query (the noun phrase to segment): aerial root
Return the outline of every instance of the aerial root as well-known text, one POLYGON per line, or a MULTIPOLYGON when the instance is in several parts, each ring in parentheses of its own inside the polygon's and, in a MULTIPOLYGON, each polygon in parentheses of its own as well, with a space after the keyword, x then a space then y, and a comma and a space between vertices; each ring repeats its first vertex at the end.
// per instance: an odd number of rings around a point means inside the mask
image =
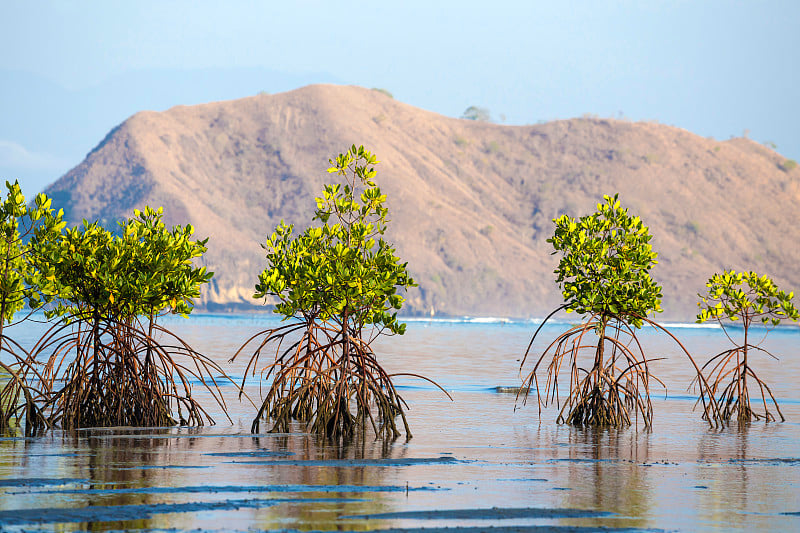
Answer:
MULTIPOLYGON (((646 359, 641 346, 632 327, 620 321, 602 322, 595 315, 585 322, 572 327, 552 341, 538 358, 533 369, 523 380, 524 402, 531 388, 536 390, 539 411, 550 404, 561 405, 558 393, 559 376, 563 367, 569 368, 569 393, 557 417, 557 422, 578 426, 613 427, 631 425, 633 416, 640 416, 646 428, 652 425, 652 406, 649 386, 651 378, 661 383, 658 379, 651 376, 648 364, 653 359, 646 359), (592 366, 584 367, 578 361, 591 354, 592 366), (542 386, 539 376, 540 369, 544 369, 546 377, 542 386), (586 336, 597 331, 597 337, 591 341, 586 336)), ((523 367, 533 345, 534 336, 522 361, 523 367)))
POLYGON ((45 333, 31 352, 33 360, 44 355, 41 374, 45 390, 43 408, 49 424, 67 429, 118 426, 155 427, 177 425, 201 425, 214 422, 208 413, 192 396, 192 382, 201 382, 225 413, 226 409, 215 375, 226 376, 222 368, 205 356, 193 350, 181 339, 160 326, 152 325, 147 333, 138 322, 99 318, 89 321, 78 316, 72 325, 57 324, 45 333), (159 333, 166 342, 154 340, 152 333, 159 333))
POLYGON ((258 358, 270 343, 276 346, 275 360, 260 371, 263 379, 273 379, 250 430, 259 432, 261 420, 271 420, 273 432, 287 432, 293 421, 301 422, 311 432, 336 441, 348 439, 370 426, 377 438, 394 439, 401 435, 396 419, 401 418, 406 436, 411 437, 404 411, 405 403, 368 344, 360 339, 358 332, 349 330, 344 335, 340 324, 308 319, 301 328, 295 324, 265 331, 250 338, 234 356, 238 356, 250 342, 258 344, 247 366, 247 371, 255 375, 258 358), (289 343, 287 336, 300 335, 300 339, 289 343))

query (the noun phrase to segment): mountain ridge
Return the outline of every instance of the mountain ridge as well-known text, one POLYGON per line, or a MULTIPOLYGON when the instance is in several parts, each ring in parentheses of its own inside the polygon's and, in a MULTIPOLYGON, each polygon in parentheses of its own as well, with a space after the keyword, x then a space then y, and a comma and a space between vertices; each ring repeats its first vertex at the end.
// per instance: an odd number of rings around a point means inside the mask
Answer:
POLYGON ((203 306, 248 306, 258 272, 265 267, 260 245, 281 219, 300 228, 311 222, 315 197, 328 180, 328 160, 352 144, 362 144, 379 157, 377 183, 388 196, 390 219, 388 237, 421 286, 408 293, 407 313, 521 317, 542 316, 562 301, 552 273, 557 260, 546 241, 552 232, 552 218, 564 213, 577 217, 592 212, 603 194, 620 193, 620 201, 649 225, 660 261, 652 275, 664 285, 664 318, 685 320, 694 315, 696 296, 710 275, 723 269, 754 270, 770 275, 787 291, 800 285, 796 266, 800 260, 800 170, 781 170, 781 155, 746 138, 717 142, 668 125, 593 118, 563 120, 529 126, 509 126, 449 118, 396 101, 381 92, 352 86, 314 85, 283 93, 137 113, 111 131, 81 163, 45 190, 73 223, 83 218, 114 221, 145 205, 163 206, 169 223, 192 223, 199 237, 210 236, 205 262, 217 274, 200 299, 203 306))

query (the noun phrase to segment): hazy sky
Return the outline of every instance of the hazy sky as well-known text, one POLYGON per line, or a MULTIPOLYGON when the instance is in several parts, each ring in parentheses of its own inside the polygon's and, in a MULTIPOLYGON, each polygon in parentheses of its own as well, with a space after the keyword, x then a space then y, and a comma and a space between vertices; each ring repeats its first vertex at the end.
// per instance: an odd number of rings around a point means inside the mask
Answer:
POLYGON ((276 92, 319 80, 389 89, 398 100, 450 116, 459 116, 469 105, 481 105, 511 125, 592 114, 662 122, 721 139, 747 134, 756 141, 773 141, 784 156, 800 160, 800 110, 795 102, 800 89, 800 1, 631 1, 539 2, 529 1, 279 2, 138 0, 122 2, 4 2, 0 10, 0 77, 0 98, 0 171, 37 190, 80 162, 109 129, 137 110, 245 96, 262 90, 276 92))

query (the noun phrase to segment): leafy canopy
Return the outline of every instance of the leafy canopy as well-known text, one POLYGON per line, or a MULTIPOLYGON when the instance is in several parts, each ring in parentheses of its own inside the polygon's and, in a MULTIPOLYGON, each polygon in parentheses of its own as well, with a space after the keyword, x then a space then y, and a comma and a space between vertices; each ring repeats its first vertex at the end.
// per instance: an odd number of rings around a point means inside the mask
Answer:
POLYGON ((547 240, 553 245, 555 251, 563 254, 556 270, 557 282, 562 289, 567 311, 574 311, 580 314, 592 313, 605 317, 615 317, 641 328, 641 318, 653 311, 660 312, 661 288, 649 275, 649 271, 656 262, 657 255, 649 243, 652 237, 639 217, 630 217, 626 208, 621 207, 617 193, 613 197, 604 195, 604 202, 597 205, 598 212, 576 219, 564 215, 554 220, 556 227, 553 237, 547 240))
POLYGON ((15 314, 23 308, 26 301, 33 310, 49 300, 49 296, 52 292, 51 281, 33 264, 31 253, 31 238, 42 242, 55 238, 66 224, 62 220, 63 212, 53 213, 50 199, 44 194, 37 195, 32 206, 27 205, 18 182, 11 183, 6 181, 7 194, 0 208, 0 319, 4 324, 12 321, 15 314))
POLYGON ((184 315, 190 313, 193 307, 192 299, 199 296, 199 287, 214 275, 193 264, 193 259, 203 255, 207 240, 191 241, 193 230, 192 225, 178 226, 168 229, 162 221, 163 209, 154 210, 146 206, 143 213, 135 209, 133 218, 120 223, 120 234, 116 235, 96 223, 84 222, 82 227, 69 228, 57 241, 41 245, 40 260, 50 268, 49 277, 56 285, 61 304, 49 313, 53 316, 70 316, 76 319, 102 315, 125 320, 139 316, 155 316, 165 310, 184 315))
POLYGON ((396 315, 404 300, 397 289, 417 286, 395 253, 395 248, 383 239, 387 223, 388 210, 385 206, 386 197, 375 184, 377 158, 363 147, 354 146, 331 162, 328 172, 339 176, 344 183, 325 185, 322 196, 316 198, 315 220, 321 221, 322 226, 307 228, 301 235, 293 236, 293 226, 281 223, 263 246, 267 252, 268 267, 260 274, 254 297, 276 296, 279 300, 275 311, 287 318, 294 317, 327 320, 333 318, 352 322, 359 329, 367 324, 385 327, 391 332, 401 334, 405 331, 405 324, 398 323, 396 315))
POLYGON ((764 275, 760 276, 754 272, 737 272, 731 270, 715 274, 707 281, 708 292, 707 296, 699 295, 703 301, 697 303, 701 310, 697 316, 697 322, 701 323, 712 319, 721 320, 726 318, 733 321, 742 319, 746 326, 755 320, 776 325, 786 319, 798 321, 798 311, 792 303, 793 293, 787 293, 779 289, 772 279, 764 275))

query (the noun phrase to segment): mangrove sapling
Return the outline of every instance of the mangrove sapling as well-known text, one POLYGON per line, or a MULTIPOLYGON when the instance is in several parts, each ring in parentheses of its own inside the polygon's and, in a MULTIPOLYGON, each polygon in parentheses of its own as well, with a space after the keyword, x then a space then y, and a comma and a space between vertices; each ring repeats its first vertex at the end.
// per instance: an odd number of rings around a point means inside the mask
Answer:
POLYGON ((292 226, 281 223, 264 245, 268 266, 259 276, 254 298, 277 298, 275 311, 290 323, 255 334, 235 354, 234 359, 246 349, 254 349, 243 379, 258 370, 257 361, 265 350, 275 349, 274 361, 260 369, 264 380, 273 380, 253 423, 252 430, 257 433, 261 418, 273 420, 273 431, 286 431, 293 420, 303 423, 313 433, 339 441, 370 425, 378 437, 394 438, 400 435, 395 418, 401 418, 407 437, 411 436, 405 413, 406 405, 392 381, 395 376, 385 372, 372 348, 372 342, 380 335, 402 335, 406 327, 396 319, 404 299, 397 291, 416 286, 406 267, 395 254, 394 247, 383 239, 387 221, 386 197, 374 183, 376 157, 362 147, 352 147, 332 161, 328 172, 341 177, 344 183, 327 185, 317 203, 314 219, 321 222, 321 226, 308 228, 295 237, 292 226))
MULTIPOLYGON (((534 333, 520 367, 524 366, 542 326, 558 311, 575 312, 585 317, 581 323, 570 328, 547 345, 523 381, 524 399, 535 386, 539 409, 552 403, 561 405, 558 383, 560 373, 565 364, 569 371, 569 393, 557 417, 557 422, 581 426, 622 426, 631 424, 633 417, 640 416, 645 427, 651 427, 653 410, 650 395, 651 380, 664 385, 650 373, 650 363, 656 359, 647 358, 636 332, 645 323, 659 327, 647 314, 660 311, 661 287, 648 275, 658 256, 650 244, 651 236, 639 217, 631 217, 615 196, 605 196, 596 213, 576 219, 564 215, 554 220, 556 228, 553 237, 547 240, 562 257, 555 272, 565 303, 548 316, 534 333), (540 383, 539 373, 546 368, 545 384, 540 383)), ((705 406, 708 392, 705 388, 700 394, 705 406)))
POLYGON ((190 314, 201 285, 213 276, 192 262, 204 253, 206 240, 192 240, 193 229, 190 225, 167 228, 162 221, 163 212, 146 207, 144 212, 134 211, 134 217, 120 224, 120 234, 116 235, 94 223, 68 229, 56 242, 38 243, 37 257, 49 265, 55 285, 58 305, 48 311, 48 316, 60 318, 42 337, 32 351, 32 356, 43 360, 42 375, 50 395, 47 407, 50 422, 65 428, 129 425, 134 426, 200 425, 213 420, 192 395, 192 381, 198 380, 225 411, 225 405, 214 376, 225 375, 219 366, 156 322, 164 313, 190 314))
POLYGON ((696 320, 699 324, 713 319, 718 322, 734 347, 723 351, 711 358, 702 368, 709 371, 708 379, 713 394, 717 397, 721 408, 715 413, 704 410, 704 418, 715 418, 721 423, 727 423, 734 419, 742 423, 757 420, 773 421, 777 418, 769 409, 768 395, 781 421, 785 420, 776 400, 769 387, 757 374, 752 364, 752 355, 760 353, 778 358, 761 346, 771 328, 778 326, 782 320, 798 321, 798 311, 792 303, 793 293, 784 292, 766 275, 760 276, 754 272, 736 272, 732 270, 715 274, 707 281, 708 293, 698 303, 700 310, 696 320), (757 384, 760 393, 763 412, 755 410, 751 407, 749 385, 757 384), (734 340, 729 329, 731 324, 725 320, 734 321, 741 320, 743 337, 739 342, 734 340), (757 321, 768 327, 757 342, 753 342, 753 334, 750 329, 757 321))
POLYGON ((26 435, 33 435, 46 428, 47 423, 40 408, 43 398, 38 386, 40 381, 35 366, 24 348, 8 335, 9 328, 30 318, 33 311, 49 300, 50 289, 47 274, 35 266, 32 260, 31 238, 36 238, 41 242, 54 240, 63 227, 62 212, 53 213, 50 200, 43 194, 37 195, 33 204, 28 206, 18 183, 6 182, 7 194, 0 208, 0 377, 0 432, 24 420, 26 435))

